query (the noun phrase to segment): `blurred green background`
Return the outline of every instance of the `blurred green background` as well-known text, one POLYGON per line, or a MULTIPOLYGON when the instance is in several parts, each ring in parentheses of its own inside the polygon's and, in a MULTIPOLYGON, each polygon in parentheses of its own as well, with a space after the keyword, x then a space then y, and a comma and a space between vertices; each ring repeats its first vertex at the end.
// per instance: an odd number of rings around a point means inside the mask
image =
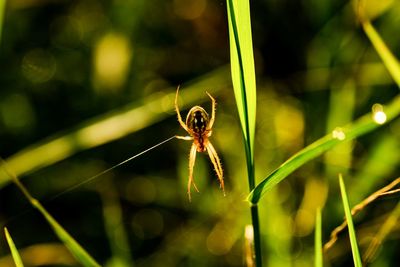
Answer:
MULTIPOLYGON (((105 266, 245 266, 245 226, 250 223, 249 204, 245 201, 248 191, 242 136, 231 85, 229 67, 229 45, 225 1, 197 0, 131 0, 95 1, 7 0, 0 46, 0 156, 6 159, 28 189, 98 262, 105 266), (55 198, 60 193, 94 175, 176 134, 185 134, 176 121, 173 100, 177 85, 181 85, 180 105, 183 117, 192 105, 201 105, 210 112, 211 106, 206 90, 217 99, 217 115, 211 140, 221 158, 225 173, 226 197, 224 197, 207 155, 197 155, 194 178, 201 193, 192 192, 192 203, 187 200, 188 155, 191 143, 175 139, 92 181, 55 198)), ((293 154, 322 136, 370 111, 374 103, 385 104, 398 94, 398 89, 356 21, 352 3, 347 1, 270 1, 251 1, 252 28, 257 78, 256 176, 259 182, 293 154)), ((399 176, 400 120, 396 120, 365 136, 339 146, 301 168, 265 196, 259 204, 264 266, 313 266, 315 209, 322 206, 323 242, 327 241, 332 230, 342 222, 344 214, 339 192, 337 174, 342 172, 352 206, 399 176)), ((78 266, 44 220, 2 173, 0 177, 0 223, 8 228, 27 266, 78 266)), ((376 28, 395 55, 400 56, 400 1, 372 1, 367 6, 376 28)), ((398 194, 380 199, 354 218, 361 252, 365 252, 371 239, 398 202, 398 194)), ((396 225, 376 254, 370 266, 397 266, 400 229, 396 225)), ((333 248, 324 254, 327 266, 351 266, 352 260, 347 234, 343 233, 333 248)), ((0 266, 11 266, 8 246, 3 237, 0 241, 0 266)))

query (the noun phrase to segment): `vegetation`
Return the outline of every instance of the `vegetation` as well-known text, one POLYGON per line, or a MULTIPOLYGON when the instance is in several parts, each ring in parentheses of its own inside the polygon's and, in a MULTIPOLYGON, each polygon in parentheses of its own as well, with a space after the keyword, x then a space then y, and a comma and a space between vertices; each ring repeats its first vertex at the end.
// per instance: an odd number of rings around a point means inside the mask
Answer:
POLYGON ((0 157, 4 159, 0 167, 0 221, 4 234, 0 241, 0 266, 193 266, 396 266, 399 247, 399 149, 400 79, 398 22, 400 3, 392 0, 376 1, 221 1, 198 0, 144 1, 0 1, 0 157), (195 105, 201 105, 211 114, 211 104, 205 90, 217 99, 216 119, 211 139, 223 163, 226 197, 221 191, 212 165, 205 154, 197 154, 194 176, 199 192, 192 192, 192 202, 187 201, 188 157, 191 142, 182 142, 172 137, 184 134, 175 117, 174 97, 178 84, 182 115, 195 105))

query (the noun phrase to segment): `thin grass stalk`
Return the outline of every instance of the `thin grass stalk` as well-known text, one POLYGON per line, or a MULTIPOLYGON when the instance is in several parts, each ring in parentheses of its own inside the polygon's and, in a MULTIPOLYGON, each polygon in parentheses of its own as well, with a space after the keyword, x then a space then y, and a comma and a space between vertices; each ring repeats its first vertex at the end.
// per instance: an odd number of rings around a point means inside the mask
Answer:
MULTIPOLYGON (((255 82, 254 63, 251 49, 251 55, 247 54, 249 61, 246 61, 246 67, 244 61, 242 47, 246 43, 252 49, 251 37, 250 14, 248 6, 248 2, 235 3, 242 4, 241 8, 246 7, 240 11, 245 13, 242 19, 245 20, 246 26, 250 27, 250 31, 244 32, 243 25, 241 25, 242 39, 239 38, 238 19, 232 0, 227 0, 228 19, 230 39, 232 77, 237 105, 241 122, 245 148, 247 166, 249 189, 251 192, 255 186, 254 157, 254 139, 255 117, 255 82), (252 97, 253 103, 248 103, 249 96, 247 90, 254 90, 252 97), (253 105, 254 112, 249 112, 249 104, 253 105), (246 87, 246 78, 247 77, 247 83, 252 84, 250 89, 246 87), (246 77, 245 66, 249 72, 246 77), (236 79, 238 76, 239 84, 236 79), (249 113, 253 114, 250 117, 249 113)), ((253 227, 254 241, 255 263, 257 267, 262 267, 261 239, 258 209, 257 204, 250 207, 253 227)))
POLYGON ((22 260, 18 251, 16 247, 10 234, 9 233, 7 228, 5 227, 4 226, 4 230, 7 242, 10 248, 11 254, 14 261, 16 267, 24 267, 22 260))
POLYGON ((0 0, 0 42, 1 44, 2 35, 3 23, 5 11, 6 4, 6 0, 0 0))
MULTIPOLYGON (((352 216, 354 216, 360 212, 362 210, 368 205, 370 204, 380 197, 389 195, 394 194, 399 192, 399 189, 392 189, 400 183, 400 177, 391 182, 391 183, 376 191, 363 200, 352 208, 351 211, 352 216)), ((347 222, 345 219, 342 224, 338 226, 331 232, 330 239, 324 246, 324 248, 325 252, 331 248, 334 245, 338 238, 338 236, 347 226, 347 222)))
MULTIPOLYGON (((243 55, 242 47, 245 41, 247 41, 251 51, 246 51, 248 56, 252 56, 251 31, 244 36, 245 33, 243 27, 241 28, 243 35, 242 41, 239 37, 238 19, 236 10, 232 0, 227 0, 227 4, 230 33, 232 78, 235 92, 236 101, 238 106, 239 114, 241 120, 242 130, 245 146, 247 169, 247 173, 250 191, 254 189, 255 185, 254 168, 254 153, 253 149, 254 137, 255 112, 253 112, 249 112, 249 105, 252 104, 255 111, 255 101, 249 104, 248 90, 254 90, 253 94, 251 99, 255 100, 255 82, 254 83, 253 88, 247 88, 246 83, 246 77, 248 84, 253 83, 255 77, 254 70, 254 60, 246 61, 247 65, 246 64, 247 69, 250 73, 246 76, 244 54, 243 55), (239 85, 237 82, 236 77, 239 81, 239 85), (254 115, 254 119, 250 114, 254 115)), ((261 253, 261 239, 258 209, 257 205, 252 205, 250 208, 254 234, 254 250, 256 266, 262 266, 261 253)), ((245 4, 245 9, 240 10, 247 13, 241 19, 245 20, 246 26, 252 27, 246 23, 250 23, 250 13, 248 7, 248 3, 241 2, 241 9, 245 4)))
POLYGON ((384 64, 387 69, 400 89, 400 65, 398 60, 393 54, 371 23, 370 20, 364 11, 365 1, 359 0, 357 4, 356 14, 366 35, 374 47, 384 64))
POLYGON ((339 176, 339 180, 340 188, 342 199, 345 215, 348 225, 348 230, 352 253, 354 264, 355 267, 362 267, 362 264, 359 250, 357 242, 356 234, 352 218, 352 215, 350 209, 346 190, 342 175, 340 173, 339 176))
POLYGON ((16 175, 7 168, 7 164, 4 160, 0 158, 0 165, 5 173, 10 176, 10 178, 20 190, 33 207, 37 209, 43 216, 52 228, 54 232, 58 237, 64 244, 75 258, 84 266, 91 267, 101 267, 84 248, 62 227, 42 205, 39 201, 32 196, 25 186, 21 183, 16 175))
POLYGON ((321 214, 321 210, 322 209, 318 208, 316 213, 315 230, 315 246, 315 253, 314 266, 317 267, 322 267, 323 265, 323 260, 322 251, 323 253, 322 246, 322 225, 321 214))

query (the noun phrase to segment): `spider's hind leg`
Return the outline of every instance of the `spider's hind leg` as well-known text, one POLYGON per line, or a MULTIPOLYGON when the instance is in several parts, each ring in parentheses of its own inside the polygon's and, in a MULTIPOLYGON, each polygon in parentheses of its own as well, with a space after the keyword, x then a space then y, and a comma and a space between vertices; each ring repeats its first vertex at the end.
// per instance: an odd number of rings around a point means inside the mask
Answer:
POLYGON ((220 183, 220 186, 223 192, 224 196, 225 196, 224 184, 223 175, 223 170, 221 165, 220 160, 215 149, 211 143, 212 142, 208 142, 206 146, 210 159, 213 164, 215 170, 220 183))
POLYGON ((197 148, 197 146, 193 143, 190 151, 189 162, 189 171, 188 188, 188 197, 190 202, 191 200, 191 185, 193 184, 194 187, 197 192, 199 192, 199 191, 195 183, 194 184, 193 173, 195 163, 197 148))

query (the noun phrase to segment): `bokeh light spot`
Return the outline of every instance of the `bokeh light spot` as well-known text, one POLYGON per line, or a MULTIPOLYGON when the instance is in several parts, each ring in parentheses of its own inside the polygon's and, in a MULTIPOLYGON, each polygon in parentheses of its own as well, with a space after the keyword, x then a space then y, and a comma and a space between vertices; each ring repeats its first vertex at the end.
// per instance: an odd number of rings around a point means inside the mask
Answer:
POLYGON ((132 52, 129 42, 125 36, 113 33, 109 33, 101 38, 96 45, 94 55, 94 81, 95 87, 99 89, 103 92, 106 90, 109 91, 115 91, 121 88, 124 84, 127 78, 132 52))
POLYGON ((22 67, 21 65, 23 75, 30 81, 34 83, 43 83, 49 81, 54 75, 56 71, 56 61, 52 54, 45 50, 41 49, 33 49, 27 53, 23 58, 22 63, 22 67))
POLYGON ((34 113, 31 104, 27 98, 23 95, 19 94, 14 94, 4 98, 0 105, 0 115, 2 120, 4 124, 7 129, 14 133, 18 133, 25 132, 30 129, 31 129, 35 121, 34 113))
POLYGON ((288 149, 292 149, 300 146, 303 139, 304 129, 304 122, 303 113, 294 106, 287 105, 280 107, 275 116, 274 121, 275 126, 277 135, 276 136, 278 145, 288 149))
POLYGON ((295 217, 296 235, 299 236, 304 236, 308 235, 312 232, 314 224, 314 219, 315 221, 314 215, 310 211, 303 209, 299 209, 295 217))
POLYGON ((210 252, 215 255, 224 255, 228 253, 232 247, 233 245, 233 241, 229 231, 226 229, 220 224, 218 224, 211 232, 208 236, 206 242, 207 247, 210 252))
POLYGON ((184 19, 188 20, 192 20, 197 18, 201 16, 204 12, 207 5, 207 4, 206 0, 174 0, 173 3, 173 8, 176 15, 184 19))

